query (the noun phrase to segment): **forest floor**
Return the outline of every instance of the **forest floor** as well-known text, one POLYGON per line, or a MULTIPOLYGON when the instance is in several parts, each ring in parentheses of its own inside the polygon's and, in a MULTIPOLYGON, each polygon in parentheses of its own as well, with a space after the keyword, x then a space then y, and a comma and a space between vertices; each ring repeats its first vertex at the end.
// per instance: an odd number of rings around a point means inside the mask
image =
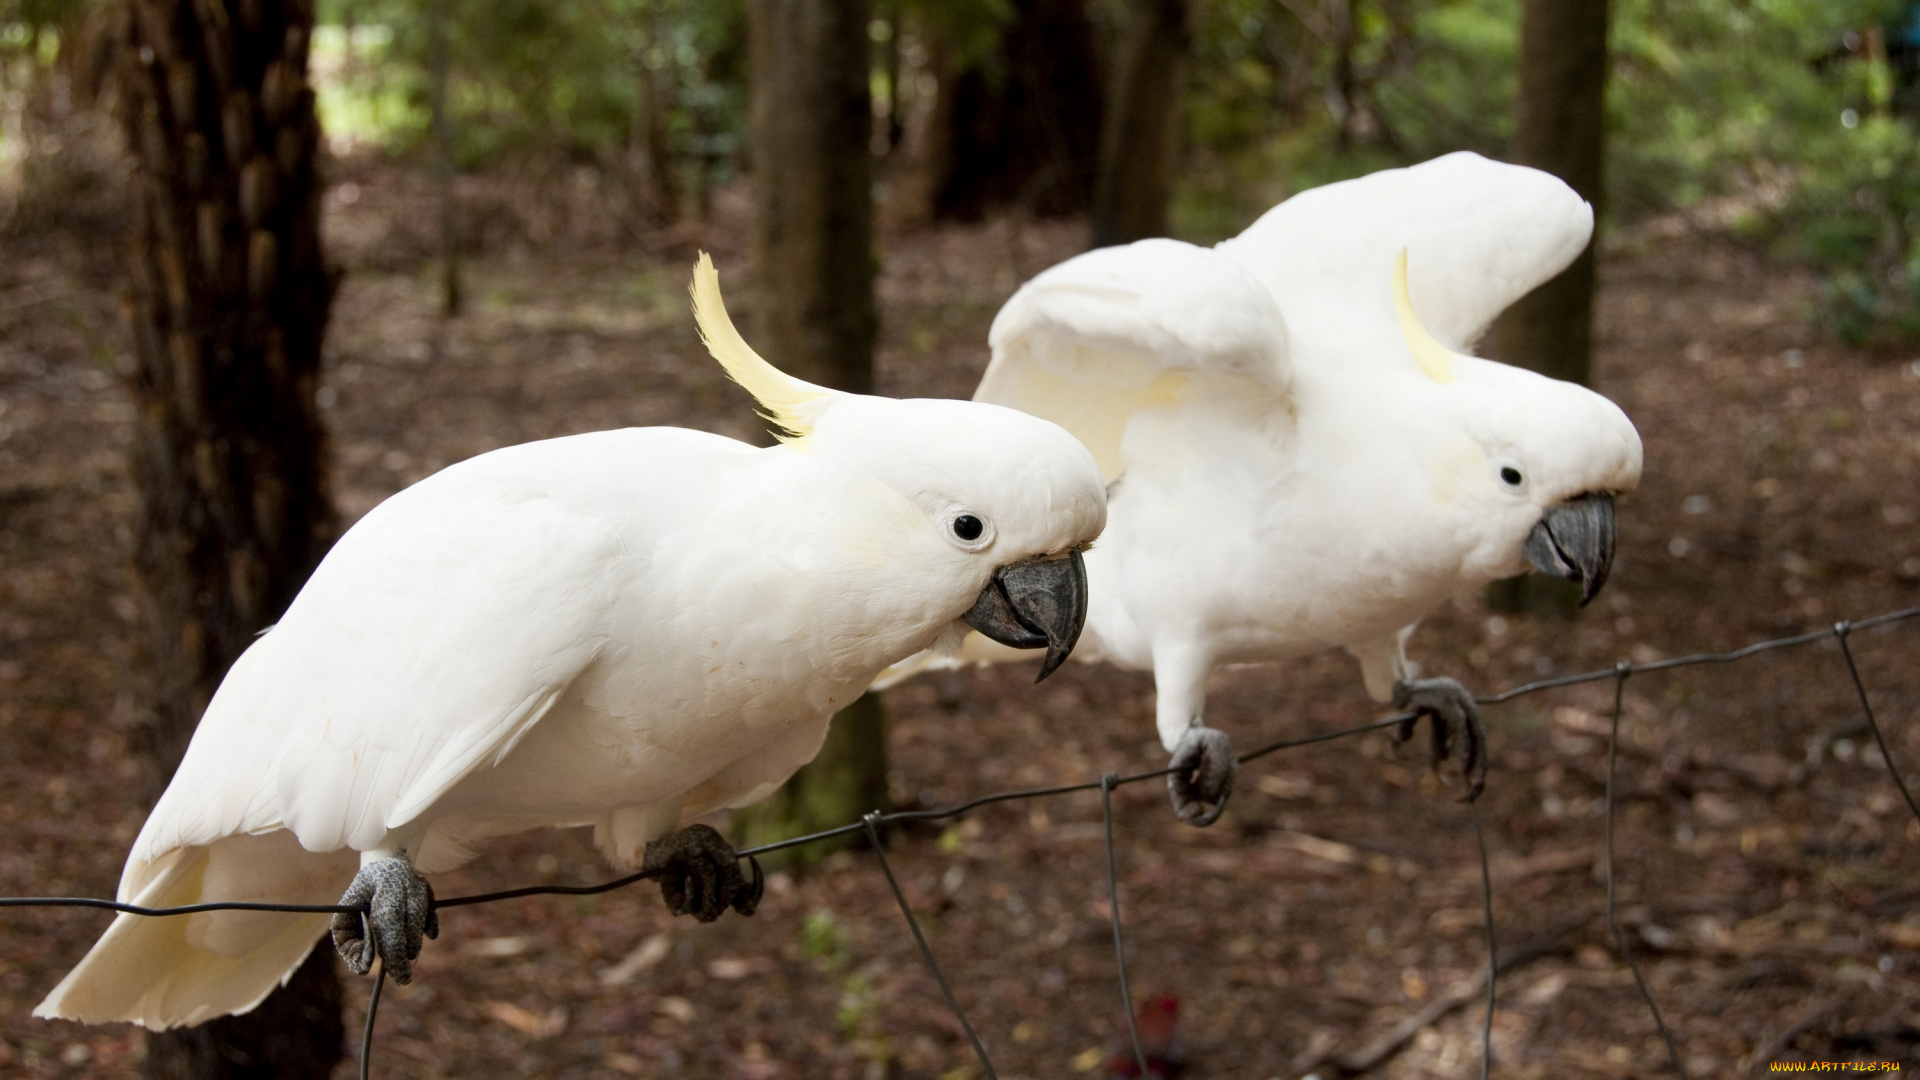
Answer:
MULTIPOLYGON (((1471 596, 1435 611, 1411 644, 1427 671, 1457 675, 1477 690, 1796 633, 1912 604, 1920 590, 1920 352, 1849 351, 1808 330, 1812 284, 1801 272, 1723 239, 1679 226, 1615 239, 1603 264, 1596 383, 1635 419, 1647 446, 1644 484, 1620 506, 1620 551, 1607 592, 1575 620, 1497 615, 1471 596)), ((1920 835, 1872 749, 1841 655, 1830 641, 1730 665, 1632 677, 1625 685, 1616 820, 1620 919, 1693 1077, 1756 1075, 1770 1059, 1917 1062, 1920 1050, 1920 835)), ((1380 1077, 1471 1077, 1480 1071, 1481 884, 1470 809, 1379 733, 1276 754, 1247 767, 1228 815, 1206 831, 1177 824, 1157 782, 1122 788, 1113 805, 1134 996, 1178 994, 1189 1078, 1341 1076, 1341 1061, 1424 1009, 1438 1016, 1369 1071, 1380 1077)), ((378 1022, 374 1074, 384 1077, 960 1078, 980 1075, 868 850, 774 874, 759 914, 703 926, 669 918, 650 885, 592 898, 534 898, 448 912, 410 987, 389 989, 378 1022)), ((349 274, 334 315, 323 393, 344 519, 441 466, 507 443, 620 425, 681 424, 751 438, 752 407, 699 349, 683 291, 696 245, 713 249, 733 295, 746 296, 738 200, 721 199, 713 225, 633 242, 492 243, 468 268, 469 313, 443 321, 417 235, 428 195, 408 174, 359 165, 328 196, 330 237, 349 274)), ((130 432, 112 236, 46 232, 9 237, 0 269, 0 894, 109 894, 142 815, 127 736, 141 718, 133 670, 138 613, 127 568, 132 506, 123 460, 130 432)), ((1605 681, 1526 697, 1489 711, 1495 767, 1479 807, 1492 851, 1493 909, 1502 951, 1539 946, 1498 982, 1495 1077, 1625 1077, 1663 1073, 1665 1050, 1603 920, 1605 733, 1614 687, 1605 681)), ((1002 1077, 1101 1077, 1120 1019, 1097 792, 987 807, 947 827, 896 832, 889 858, 1002 1077)), ((1030 667, 922 678, 887 693, 895 800, 919 806, 1160 766, 1147 675, 1077 664, 1035 689, 1030 667)), ((880 387, 893 395, 966 396, 984 367, 986 326, 1018 282, 1083 247, 1077 225, 1001 221, 886 237, 880 387)), ((107 923, 99 912, 9 911, 0 921, 0 1072, 25 1077, 134 1075, 141 1034, 30 1019, 29 1011, 107 923)), ((1209 715, 1242 749, 1374 718, 1349 657, 1332 654, 1216 676, 1209 715)), ((1852 645, 1897 758, 1920 770, 1920 621, 1856 636, 1852 645)), ((441 895, 610 876, 582 836, 549 832, 506 843, 436 884, 441 895)), ((349 1046, 356 1045, 368 983, 349 979, 349 1046)))

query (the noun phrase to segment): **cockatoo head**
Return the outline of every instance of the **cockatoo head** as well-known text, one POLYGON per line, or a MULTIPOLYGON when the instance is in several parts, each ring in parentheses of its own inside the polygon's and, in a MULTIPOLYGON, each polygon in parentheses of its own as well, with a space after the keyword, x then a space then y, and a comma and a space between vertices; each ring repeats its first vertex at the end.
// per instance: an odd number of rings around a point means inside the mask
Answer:
POLYGON ((1456 353, 1437 342, 1419 325, 1408 298, 1404 252, 1395 273, 1395 302, 1406 342, 1426 376, 1443 385, 1436 398, 1442 427, 1465 438, 1446 439, 1435 451, 1442 487, 1448 491, 1474 541, 1468 564, 1490 579, 1522 572, 1526 567, 1581 583, 1583 604, 1597 594, 1609 575, 1616 539, 1614 497, 1636 488, 1642 465, 1642 446, 1634 425, 1612 401, 1584 387, 1497 362, 1456 353))
POLYGON ((1103 530, 1106 517, 1105 489, 1097 463, 1085 446, 1057 424, 1000 406, 957 400, 903 400, 839 392, 806 383, 776 370, 744 343, 725 312, 711 260, 703 253, 694 273, 694 307, 704 340, 732 377, 754 395, 788 447, 880 483, 900 497, 901 513, 871 523, 870 548, 897 566, 906 566, 933 597, 950 592, 961 602, 972 601, 958 621, 1005 645, 1048 650, 1039 678, 1049 676, 1070 654, 1086 618, 1088 590, 1081 553, 1103 530))

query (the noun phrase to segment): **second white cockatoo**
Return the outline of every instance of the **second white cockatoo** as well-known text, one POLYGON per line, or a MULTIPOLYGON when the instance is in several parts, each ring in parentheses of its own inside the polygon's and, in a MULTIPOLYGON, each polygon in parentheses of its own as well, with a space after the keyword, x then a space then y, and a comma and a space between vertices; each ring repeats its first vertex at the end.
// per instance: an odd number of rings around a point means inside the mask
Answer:
MULTIPOLYGON (((1092 602, 1081 657, 1154 672, 1158 731, 1177 768, 1169 783, 1182 818, 1210 824, 1230 792, 1235 761, 1227 738, 1204 724, 1207 679, 1215 668, 1345 648, 1357 657, 1369 693, 1434 721, 1436 756, 1459 742, 1471 794, 1485 777, 1485 738, 1472 697, 1454 679, 1414 679, 1403 647, 1415 623, 1439 602, 1528 568, 1579 581, 1590 599, 1608 575, 1615 539, 1613 496, 1636 486, 1643 454, 1635 428, 1615 404, 1586 388, 1466 354, 1471 344, 1507 306, 1566 267, 1589 243, 1592 209, 1560 180, 1541 172, 1461 153, 1307 191, 1275 207, 1239 236, 1210 249, 1164 239, 1093 251, 1042 272, 1007 301, 991 328, 992 361, 974 397, 1057 421, 1089 445, 1109 485, 1109 529, 1088 560, 1092 602)), ((960 659, 1011 657, 969 638, 960 659)))
POLYGON ((695 313, 710 351, 786 433, 770 449, 674 427, 607 431, 505 448, 447 468, 383 502, 341 537, 279 622, 240 657, 211 701, 179 769, 133 845, 117 895, 145 907, 227 900, 371 906, 367 916, 226 911, 157 919, 122 913, 35 1015, 169 1028, 251 1009, 292 974, 327 928, 350 967, 365 974, 376 956, 400 983, 435 925, 428 874, 462 865, 486 839, 539 827, 588 827, 611 862, 660 869, 669 906, 708 921, 730 907, 749 914, 759 895, 724 839, 693 817, 761 799, 819 751, 832 713, 853 701, 885 666, 970 628, 1013 646, 1046 649, 1049 671, 1074 647, 1088 596, 1081 553, 1103 529, 1104 485, 1089 451, 1057 425, 1004 407, 959 401, 891 399, 835 392, 787 376, 757 356, 727 320, 712 264, 702 256, 694 281, 695 313))

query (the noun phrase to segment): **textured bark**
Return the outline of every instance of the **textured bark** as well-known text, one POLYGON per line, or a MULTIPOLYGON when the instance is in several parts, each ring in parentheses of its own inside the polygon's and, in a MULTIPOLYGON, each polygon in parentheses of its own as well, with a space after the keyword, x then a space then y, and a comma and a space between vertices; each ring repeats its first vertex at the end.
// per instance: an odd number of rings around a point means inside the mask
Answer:
POLYGON ((880 133, 881 141, 879 149, 884 154, 891 155, 899 146, 905 134, 905 117, 900 83, 902 64, 903 43, 901 0, 891 0, 883 5, 884 22, 887 28, 885 41, 879 43, 880 55, 878 60, 887 88, 887 104, 880 133))
MULTIPOLYGON (((151 723, 141 732, 149 798, 156 796, 178 763, 199 717, 230 664, 288 605, 333 536, 334 521, 325 472, 325 439, 314 402, 321 341, 334 287, 320 248, 316 158, 319 132, 306 72, 313 11, 307 0, 128 0, 118 62, 121 117, 134 158, 128 300, 138 369, 130 381, 138 412, 132 470, 141 503, 135 564, 146 598, 153 679, 151 723)), ((338 983, 330 955, 323 952, 255 1013, 149 1039, 148 1073, 164 1077, 326 1077, 342 1046, 338 983)))
POLYGON ((321 1080, 330 1076, 332 1064, 340 1058, 343 1043, 342 990, 331 946, 316 948, 289 982, 249 1014, 209 1022, 198 1027, 149 1036, 146 1075, 159 1080, 321 1080))
POLYGON ((1093 208, 1093 246, 1120 244, 1168 234, 1173 177, 1180 142, 1182 105, 1190 60, 1190 26, 1187 0, 1134 0, 1120 43, 1102 133, 1093 208))
MULTIPOLYGON (((756 285, 752 335, 756 348, 781 368, 805 380, 854 392, 871 392, 877 320, 873 242, 869 11, 868 0, 753 0, 748 13, 752 66, 751 128, 756 215, 752 235, 756 285)), ((884 720, 878 698, 868 694, 837 715, 822 753, 775 795, 742 815, 741 835, 770 840, 846 823, 869 809, 885 809, 886 765, 884 720)), ((817 845, 796 854, 814 858, 824 850, 817 845)))
POLYGON ((931 208, 936 218, 977 221, 990 210, 1009 206, 1044 218, 1080 214, 1090 210, 1104 104, 1093 31, 1080 0, 1019 0, 994 58, 963 70, 955 70, 947 43, 935 42, 940 85, 929 129, 928 166, 933 172, 931 208))
POLYGON ((872 359, 877 326, 871 185, 868 6, 866 0, 754 0, 748 13, 752 65, 751 133, 755 216, 752 243, 756 286, 753 329, 757 347, 782 369, 809 381, 864 394, 872 389, 872 359))
MULTIPOLYGON (((1599 211, 1604 201, 1604 98, 1608 61, 1608 0, 1524 0, 1519 98, 1512 160, 1559 176, 1599 211)), ((1585 384, 1590 376, 1592 310, 1595 282, 1595 252, 1591 245, 1572 266, 1512 307, 1501 321, 1495 340, 1502 359, 1560 378, 1585 384)))
MULTIPOLYGON (((645 53, 643 49, 637 66, 643 92, 641 141, 644 149, 650 193, 656 212, 668 223, 679 220, 682 212, 680 186, 671 144, 671 120, 675 102, 675 69, 670 59, 657 68, 647 67, 645 53)), ((658 40, 660 19, 650 8, 646 18, 646 34, 649 47, 658 40)))
POLYGON ((447 0, 432 0, 428 13, 431 61, 430 110, 435 153, 435 181, 439 215, 442 309, 444 316, 456 316, 463 310, 463 296, 457 246, 456 213, 454 185, 456 167, 447 98, 450 76, 447 0))
MULTIPOLYGON (((1548 171, 1564 180, 1599 212, 1604 202, 1604 100, 1608 63, 1608 0, 1524 0, 1517 123, 1512 155, 1515 162, 1548 171)), ((1497 358, 1560 379, 1586 384, 1590 383, 1596 246, 1590 245, 1571 266, 1507 310, 1491 335, 1497 358)), ((1489 604, 1499 610, 1570 615, 1578 610, 1578 585, 1537 575, 1496 582, 1488 591, 1489 604)))

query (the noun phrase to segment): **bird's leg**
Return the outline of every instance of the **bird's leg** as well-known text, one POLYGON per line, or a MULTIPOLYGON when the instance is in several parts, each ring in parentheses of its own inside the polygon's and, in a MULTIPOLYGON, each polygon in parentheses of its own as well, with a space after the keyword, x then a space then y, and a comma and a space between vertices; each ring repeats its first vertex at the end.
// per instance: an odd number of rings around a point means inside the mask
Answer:
POLYGON ((757 860, 747 857, 752 873, 751 881, 742 874, 735 849, 710 826, 695 824, 646 845, 642 870, 659 871, 658 880, 665 903, 674 915, 691 914, 702 923, 716 920, 729 907, 744 916, 752 915, 764 892, 764 878, 757 860))
POLYGON ((1184 822, 1199 827, 1209 826, 1221 816, 1231 792, 1238 767, 1237 757, 1226 733, 1195 723, 1185 730, 1173 753, 1167 778, 1169 793, 1177 816, 1184 822))
POLYGON ((384 974, 403 986, 411 981, 411 961, 420 955, 424 939, 436 938, 439 931, 432 887, 414 868, 405 850, 391 856, 368 856, 340 901, 342 905, 368 905, 368 912, 335 913, 330 930, 338 953, 355 974, 368 974, 376 954, 382 961, 384 974))
POLYGON ((1175 637, 1155 643, 1153 656, 1156 691, 1156 726, 1164 746, 1172 750, 1167 786, 1176 815, 1184 822, 1201 828, 1210 825, 1222 816, 1239 764, 1226 734, 1203 724, 1207 684, 1214 658, 1203 644, 1175 637))
POLYGON ((1458 680, 1438 677, 1423 679, 1402 678, 1394 684, 1392 700, 1394 707, 1415 714, 1395 729, 1395 744, 1403 744, 1411 739, 1418 721, 1423 717, 1431 719, 1432 758, 1435 766, 1451 757, 1457 747, 1463 776, 1468 784, 1467 801, 1476 800, 1483 788, 1488 768, 1486 729, 1473 697, 1458 680))

